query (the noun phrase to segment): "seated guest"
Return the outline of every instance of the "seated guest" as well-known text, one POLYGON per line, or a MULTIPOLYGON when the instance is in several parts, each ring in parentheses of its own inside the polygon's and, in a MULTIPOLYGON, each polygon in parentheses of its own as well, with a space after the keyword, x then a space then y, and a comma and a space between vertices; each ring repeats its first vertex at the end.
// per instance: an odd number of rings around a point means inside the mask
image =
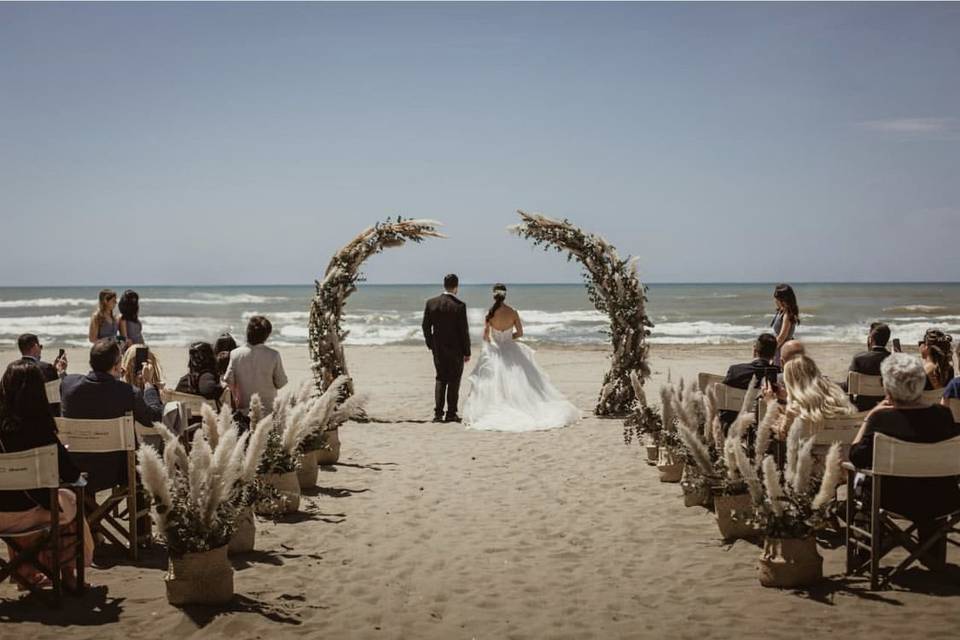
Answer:
POLYGON ((272 331, 272 326, 268 319, 262 316, 254 316, 249 319, 247 329, 247 344, 232 351, 225 379, 233 394, 234 406, 244 414, 248 412, 251 396, 258 393, 266 411, 271 411, 277 391, 287 383, 287 379, 280 354, 264 344, 272 331))
POLYGON ((780 365, 783 366, 790 360, 795 357, 801 355, 805 355, 805 348, 802 342, 798 340, 790 340, 782 345, 780 352, 780 365))
MULTIPOLYGON (((772 364, 777 348, 777 339, 772 333, 761 333, 753 345, 753 358, 751 362, 730 365, 722 384, 741 389, 747 389, 752 379, 756 387, 760 387, 764 380, 775 386, 780 368, 772 364)), ((737 415, 737 411, 719 411, 720 420, 725 426, 731 424, 737 415)))
POLYGON ((134 345, 144 344, 142 332, 142 324, 139 318, 139 296, 135 291, 128 289, 122 295, 118 304, 118 308, 121 314, 118 326, 119 334, 123 341, 125 350, 134 345))
MULTIPOLYGON (((950 399, 960 399, 960 377, 954 377, 945 387, 942 399, 942 404, 946 405, 950 399)), ((956 353, 958 366, 960 366, 960 344, 957 345, 956 353)))
MULTIPOLYGON (((0 382, 0 452, 11 453, 53 444, 57 446, 60 478, 62 482, 75 482, 81 473, 72 463, 66 450, 58 440, 55 422, 49 411, 41 371, 35 364, 21 360, 9 364, 0 382)), ((50 523, 50 491, 45 489, 18 491, 0 491, 0 534, 21 532, 50 523)), ((61 573, 66 585, 72 587, 76 586, 74 559, 75 555, 70 549, 78 528, 75 520, 77 512, 76 494, 68 489, 60 489, 58 495, 61 532, 61 573)), ((30 583, 41 584, 46 578, 34 565, 26 564, 18 569, 18 574, 30 583)), ((88 527, 84 526, 84 562, 87 567, 91 563, 94 544, 88 527)), ((47 534, 41 533, 16 538, 20 545, 32 546, 47 534)), ((45 552, 38 557, 45 567, 52 567, 53 554, 45 552)), ((8 545, 9 556, 12 561, 19 553, 8 545)))
MULTIPOLYGON (((18 336, 18 348, 22 356, 21 362, 32 363, 39 367, 45 382, 56 381, 66 373, 67 365, 67 359, 65 355, 56 359, 53 364, 41 360, 42 346, 37 336, 29 333, 18 336)), ((60 403, 55 403, 49 406, 54 416, 60 416, 60 403)))
POLYGON ((927 376, 925 390, 930 390, 943 388, 955 376, 951 361, 951 346, 952 340, 951 336, 937 329, 931 329, 926 330, 924 337, 919 343, 920 353, 927 376))
POLYGON ((229 362, 231 352, 236 349, 238 345, 233 337, 228 333, 224 333, 215 341, 214 350, 216 358, 218 375, 221 379, 225 375, 229 362))
MULTIPOLYGON (((836 417, 846 416, 856 413, 856 409, 850 401, 847 395, 840 387, 823 376, 815 362, 806 355, 795 355, 785 363, 783 373, 787 404, 783 417, 775 429, 780 437, 785 438, 795 420, 800 419, 809 427, 814 428, 825 420, 836 417)), ((763 393, 768 399, 772 391, 768 389, 763 393)))
MULTIPOLYGON (((927 376, 924 365, 918 358, 906 354, 894 353, 883 361, 880 369, 886 399, 871 411, 856 437, 850 451, 849 459, 857 468, 868 469, 872 467, 874 434, 879 433, 909 442, 934 443, 960 436, 960 426, 954 424, 950 411, 943 406, 922 404, 922 393, 927 376)), ((883 480, 880 505, 911 520, 917 525, 921 544, 928 540, 937 527, 936 518, 960 508, 960 490, 957 477, 933 477, 929 478, 891 478, 883 480)), ((941 566, 945 561, 946 547, 945 540, 933 546, 930 554, 935 560, 935 566, 941 566)))
POLYGON ((198 395, 211 400, 220 400, 223 390, 217 370, 217 364, 215 359, 213 346, 206 342, 195 342, 189 347, 188 373, 181 378, 176 387, 176 391, 198 395))
POLYGON ((121 357, 121 379, 133 387, 135 391, 145 391, 145 385, 141 371, 137 371, 137 350, 146 350, 147 355, 146 360, 143 366, 149 365, 152 370, 154 382, 152 386, 164 388, 162 369, 154 351, 143 345, 135 345, 134 347, 125 351, 121 357))
MULTIPOLYGON (((855 355, 849 367, 849 371, 872 376, 879 376, 881 363, 891 354, 886 347, 890 337, 890 330, 887 324, 879 322, 875 322, 870 325, 870 330, 867 340, 867 351, 861 352, 855 355)), ((874 396, 856 396, 853 401, 859 412, 871 409, 883 398, 874 396)))
MULTIPOLYGON (((142 388, 135 388, 121 379, 121 360, 120 347, 115 339, 107 338, 96 341, 90 352, 91 372, 85 375, 75 374, 66 376, 61 383, 61 409, 64 417, 80 419, 113 419, 132 412, 136 421, 145 426, 150 426, 162 418, 163 406, 156 383, 155 373, 151 364, 145 364, 141 373, 142 388)), ((84 453, 70 454, 74 462, 81 470, 88 472, 90 489, 96 491, 127 483, 126 455, 122 452, 108 453, 84 453)))

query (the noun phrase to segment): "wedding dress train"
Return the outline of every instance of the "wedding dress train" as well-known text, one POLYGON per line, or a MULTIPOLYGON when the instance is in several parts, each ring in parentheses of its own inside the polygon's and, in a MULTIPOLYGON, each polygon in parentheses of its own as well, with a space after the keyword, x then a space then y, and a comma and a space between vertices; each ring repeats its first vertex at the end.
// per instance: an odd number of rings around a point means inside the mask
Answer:
POLYGON ((463 419, 468 428, 478 430, 521 432, 559 428, 578 422, 581 412, 561 394, 550 382, 547 375, 535 362, 534 351, 527 346, 512 339, 512 330, 500 331, 490 328, 490 342, 485 342, 475 367, 469 377, 471 387, 464 406, 463 419))

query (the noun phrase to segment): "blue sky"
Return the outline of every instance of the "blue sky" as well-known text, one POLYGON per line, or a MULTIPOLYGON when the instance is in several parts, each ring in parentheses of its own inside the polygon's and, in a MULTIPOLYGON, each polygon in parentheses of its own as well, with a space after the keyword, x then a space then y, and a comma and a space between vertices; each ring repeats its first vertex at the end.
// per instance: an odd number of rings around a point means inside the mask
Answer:
POLYGON ((277 283, 308 283, 322 271, 332 251, 374 220, 397 214, 443 220, 450 239, 391 251, 369 262, 370 282, 426 282, 454 269, 466 281, 554 282, 578 280, 578 269, 504 232, 519 208, 570 218, 636 256, 647 281, 958 280, 960 207, 960 4, 32 4, 0 4, 0 285, 277 283))

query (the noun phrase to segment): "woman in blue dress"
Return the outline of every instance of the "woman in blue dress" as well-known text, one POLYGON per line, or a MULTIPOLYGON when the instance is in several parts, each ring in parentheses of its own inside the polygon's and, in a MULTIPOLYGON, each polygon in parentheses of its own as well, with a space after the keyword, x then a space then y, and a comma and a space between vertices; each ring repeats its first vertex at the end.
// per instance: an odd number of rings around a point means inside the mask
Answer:
POLYGON ((116 292, 110 289, 104 289, 99 292, 98 301, 98 307, 91 317, 88 334, 89 342, 94 343, 101 339, 105 338, 116 339, 118 332, 117 322, 114 313, 114 309, 117 303, 117 296, 116 292))
POLYGON ((774 365, 781 366, 781 358, 780 354, 783 344, 793 339, 797 325, 800 323, 800 315, 795 292, 789 284, 778 284, 774 292, 774 298, 777 310, 771 325, 777 340, 777 348, 774 361, 774 365))
POLYGON ((139 319, 139 295, 134 291, 129 289, 124 292, 119 301, 118 306, 121 316, 119 322, 119 333, 124 342, 123 346, 124 350, 134 345, 140 345, 144 344, 142 332, 142 325, 139 319))

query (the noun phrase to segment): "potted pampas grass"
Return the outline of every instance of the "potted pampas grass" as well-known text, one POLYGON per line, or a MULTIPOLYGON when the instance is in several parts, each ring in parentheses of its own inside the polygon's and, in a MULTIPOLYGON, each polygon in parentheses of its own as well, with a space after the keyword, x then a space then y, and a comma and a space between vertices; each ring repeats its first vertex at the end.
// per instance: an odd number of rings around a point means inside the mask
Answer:
MULTIPOLYGON (((324 422, 312 425, 312 428, 299 447, 302 457, 298 478, 302 489, 316 486, 318 467, 334 464, 339 460, 340 450, 339 427, 348 420, 364 416, 365 398, 363 394, 356 394, 349 397, 333 409, 324 422)), ((301 389, 301 395, 306 392, 316 393, 315 386, 305 382, 305 389, 301 389)))
MULTIPOLYGON (((298 472, 301 462, 300 445, 316 425, 324 425, 329 421, 342 388, 349 379, 345 376, 339 376, 322 394, 309 396, 302 402, 291 402, 290 396, 294 394, 293 390, 278 395, 274 404, 274 411, 262 420, 270 420, 266 447, 259 470, 261 480, 277 492, 277 499, 263 499, 257 503, 256 512, 265 515, 277 515, 298 511, 301 493, 298 472)), ((251 421, 262 413, 262 406, 255 395, 250 407, 251 421)))
POLYGON ((234 423, 222 421, 223 429, 214 424, 211 438, 209 425, 194 434, 189 455, 176 436, 160 424, 156 428, 164 443, 163 457, 151 446, 142 446, 137 453, 139 471, 145 488, 154 499, 157 528, 166 541, 169 557, 169 567, 165 578, 167 597, 170 604, 224 604, 233 598, 233 570, 227 559, 227 545, 234 534, 243 504, 242 495, 244 487, 255 475, 263 450, 263 443, 251 442, 249 433, 241 435, 234 423))
POLYGON ((624 444, 628 446, 634 441, 645 448, 647 464, 656 465, 659 459, 659 447, 658 443, 663 422, 661 415, 657 408, 647 405, 646 398, 639 375, 635 371, 631 371, 630 378, 637 400, 637 406, 634 411, 624 422, 624 444))
POLYGON ((805 428, 801 420, 795 420, 788 433, 786 452, 783 468, 779 468, 772 454, 763 456, 758 469, 744 470, 754 478, 749 484, 754 506, 754 521, 765 537, 763 551, 758 563, 758 577, 761 584, 768 587, 798 587, 813 584, 822 578, 822 559, 817 550, 815 534, 829 525, 829 509, 835 498, 837 488, 844 478, 841 466, 842 451, 840 443, 835 443, 828 449, 822 477, 817 477, 814 472, 813 438, 801 439, 805 428))

